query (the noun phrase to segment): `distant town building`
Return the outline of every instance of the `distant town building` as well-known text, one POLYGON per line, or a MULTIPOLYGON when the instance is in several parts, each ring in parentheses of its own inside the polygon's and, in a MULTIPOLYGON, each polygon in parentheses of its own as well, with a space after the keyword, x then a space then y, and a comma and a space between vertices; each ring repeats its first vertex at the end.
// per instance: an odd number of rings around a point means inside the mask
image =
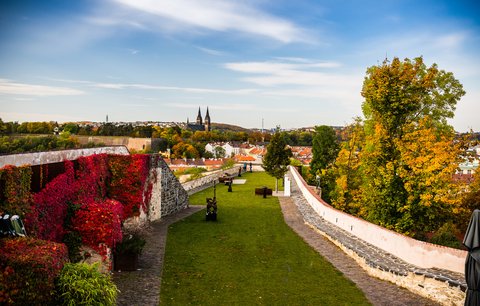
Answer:
POLYGON ((205 120, 202 119, 201 111, 199 106, 197 117, 195 123, 190 123, 188 117, 186 126, 188 130, 189 129, 193 131, 211 131, 211 120, 208 107, 206 113, 205 120))

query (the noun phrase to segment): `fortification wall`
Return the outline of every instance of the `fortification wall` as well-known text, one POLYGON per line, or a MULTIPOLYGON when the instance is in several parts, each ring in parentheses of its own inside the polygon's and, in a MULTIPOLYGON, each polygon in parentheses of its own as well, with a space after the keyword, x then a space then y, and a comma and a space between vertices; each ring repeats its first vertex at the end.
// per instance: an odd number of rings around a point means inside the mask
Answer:
POLYGON ((315 211, 322 217, 334 225, 371 244, 390 253, 407 262, 423 268, 436 268, 443 269, 459 273, 464 273, 465 266, 466 251, 454 249, 416 240, 376 225, 359 218, 349 215, 330 206, 311 190, 298 172, 294 167, 290 167, 291 172, 304 197, 315 211))

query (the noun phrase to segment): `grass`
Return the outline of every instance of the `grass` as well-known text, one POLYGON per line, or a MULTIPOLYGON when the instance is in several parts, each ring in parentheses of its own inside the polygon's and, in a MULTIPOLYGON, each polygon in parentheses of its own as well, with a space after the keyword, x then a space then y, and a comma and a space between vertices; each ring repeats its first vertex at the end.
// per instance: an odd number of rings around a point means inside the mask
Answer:
MULTIPOLYGON (((264 198, 254 195, 254 187, 267 186, 274 189, 275 180, 264 173, 246 173, 241 176, 248 181, 243 185, 233 185, 233 192, 229 193, 223 184, 217 185, 218 222, 205 222, 204 210, 172 225, 168 233, 160 299, 162 305, 365 305, 369 305, 363 293, 351 282, 293 232, 284 222, 278 199, 273 197, 264 198)), ((213 188, 204 191, 191 196, 190 203, 205 205, 205 197, 213 197, 213 188)))

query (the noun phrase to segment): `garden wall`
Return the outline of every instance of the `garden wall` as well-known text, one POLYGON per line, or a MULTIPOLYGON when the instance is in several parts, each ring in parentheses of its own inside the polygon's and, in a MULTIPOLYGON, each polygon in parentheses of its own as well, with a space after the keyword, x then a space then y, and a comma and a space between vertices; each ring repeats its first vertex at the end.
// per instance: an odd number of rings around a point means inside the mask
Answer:
POLYGON ((212 186, 213 182, 218 180, 222 176, 226 173, 226 174, 231 175, 238 175, 239 170, 240 166, 236 166, 226 170, 218 170, 211 173, 198 179, 186 182, 182 184, 183 188, 187 191, 189 195, 191 195, 212 186))
POLYGON ((347 214, 332 207, 321 199, 318 195, 311 190, 298 172, 294 167, 290 167, 290 170, 305 199, 320 216, 334 225, 369 243, 394 255, 411 264, 424 268, 438 268, 460 273, 464 274, 465 265, 466 251, 459 250, 416 240, 376 225, 359 218, 347 214))

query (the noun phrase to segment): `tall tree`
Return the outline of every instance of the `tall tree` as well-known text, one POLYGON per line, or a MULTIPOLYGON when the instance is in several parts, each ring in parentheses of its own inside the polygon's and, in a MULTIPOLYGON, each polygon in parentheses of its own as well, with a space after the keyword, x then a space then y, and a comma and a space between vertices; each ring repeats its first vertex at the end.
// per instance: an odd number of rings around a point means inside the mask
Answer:
POLYGON ((335 132, 332 127, 327 126, 324 125, 315 127, 315 131, 312 144, 312 154, 313 156, 310 165, 312 174, 315 175, 319 173, 330 165, 334 163, 339 151, 339 146, 335 132))
MULTIPOLYGON (((413 60, 406 59, 402 62, 397 57, 390 62, 386 59, 381 65, 368 68, 361 95, 365 98, 362 107, 365 118, 365 144, 362 154, 362 168, 364 176, 363 192, 369 219, 384 226, 408 233, 408 225, 404 224, 404 215, 410 208, 409 200, 412 194, 418 193, 421 198, 425 190, 421 188, 415 188, 408 182, 404 173, 409 172, 406 153, 404 139, 411 139, 411 135, 405 136, 409 133, 420 133, 417 128, 422 129, 421 120, 428 117, 428 126, 435 134, 449 133, 450 129, 445 120, 452 117, 457 102, 465 93, 461 84, 454 78, 452 73, 439 70, 435 63, 428 69, 420 57, 413 60)), ((433 149, 423 148, 428 152, 434 150, 435 141, 425 141, 423 145, 433 149)), ((425 211, 419 213, 425 215, 425 211)))
POLYGON ((267 173, 271 175, 276 178, 276 191, 278 191, 278 179, 283 177, 287 171, 290 163, 290 157, 292 157, 292 152, 287 146, 285 141, 278 129, 274 135, 273 135, 269 144, 267 147, 267 152, 263 159, 263 167, 267 173))
POLYGON ((361 157, 362 151, 365 141, 364 128, 362 120, 356 117, 355 122, 345 128, 343 132, 343 141, 334 166, 331 170, 335 172, 336 183, 334 188, 330 194, 332 205, 336 208, 358 216, 364 217, 364 209, 362 197, 362 187, 363 175, 361 167, 361 157))

